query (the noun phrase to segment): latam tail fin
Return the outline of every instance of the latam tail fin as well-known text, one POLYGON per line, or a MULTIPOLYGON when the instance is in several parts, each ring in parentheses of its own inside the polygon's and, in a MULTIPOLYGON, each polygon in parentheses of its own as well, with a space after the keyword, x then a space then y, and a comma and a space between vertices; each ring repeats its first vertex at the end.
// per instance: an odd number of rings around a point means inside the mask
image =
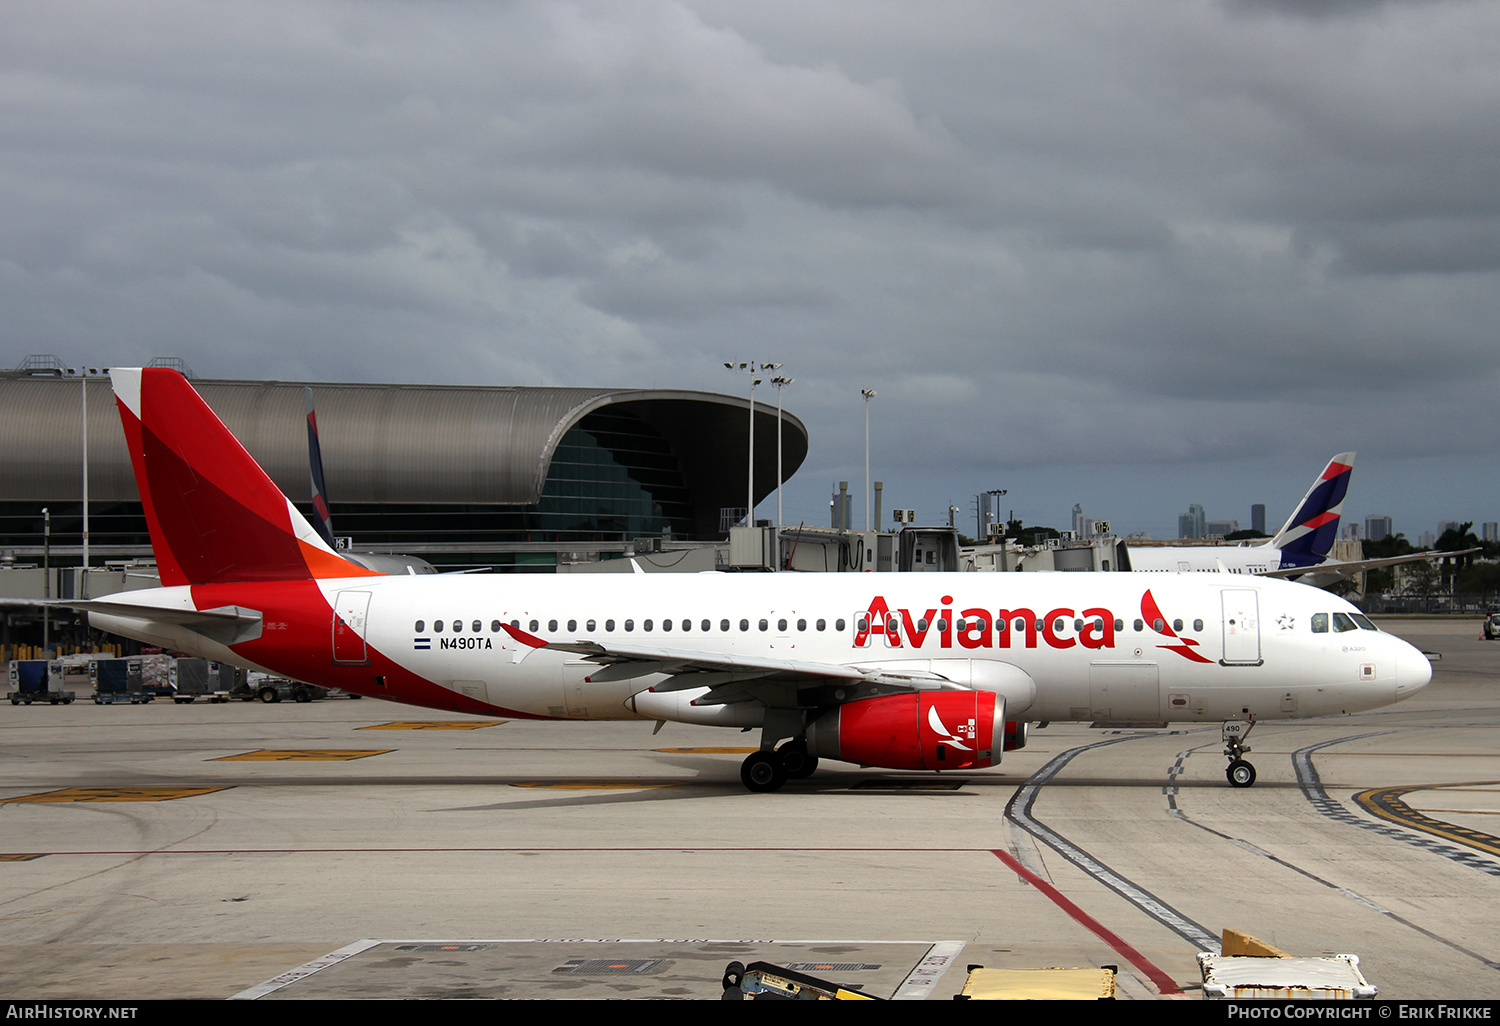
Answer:
POLYGON ((1342 507, 1349 485, 1355 453, 1349 452, 1334 456, 1311 487, 1287 522, 1270 542, 1268 547, 1280 548, 1282 556, 1282 566, 1311 566, 1322 562, 1327 556, 1338 533, 1342 507))
POLYGON ((330 549, 337 549, 331 527, 331 515, 328 503, 317 423, 311 387, 306 387, 305 392, 312 498, 314 517, 312 524, 318 535, 330 549))
POLYGON ((176 585, 369 576, 373 573, 340 557, 325 543, 179 372, 164 368, 112 369, 111 378, 163 585, 176 585))

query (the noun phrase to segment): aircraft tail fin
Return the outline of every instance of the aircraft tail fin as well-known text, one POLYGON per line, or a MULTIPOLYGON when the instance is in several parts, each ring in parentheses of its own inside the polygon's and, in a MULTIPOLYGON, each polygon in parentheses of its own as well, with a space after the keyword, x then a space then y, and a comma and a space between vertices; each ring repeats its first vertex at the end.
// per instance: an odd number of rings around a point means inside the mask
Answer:
POLYGON ((198 584, 366 576, 373 573, 342 558, 326 544, 180 373, 166 368, 112 369, 111 378, 163 585, 198 584))
POLYGON ((1269 547, 1281 548, 1283 564, 1312 565, 1320 562, 1327 556, 1338 533, 1342 507, 1349 485, 1355 453, 1350 452, 1334 455, 1287 522, 1269 543, 1269 547))
POLYGON ((329 508, 312 390, 304 388, 307 412, 306 417, 307 422, 312 498, 314 517, 312 524, 318 535, 330 549, 337 549, 331 527, 331 516, 329 508))

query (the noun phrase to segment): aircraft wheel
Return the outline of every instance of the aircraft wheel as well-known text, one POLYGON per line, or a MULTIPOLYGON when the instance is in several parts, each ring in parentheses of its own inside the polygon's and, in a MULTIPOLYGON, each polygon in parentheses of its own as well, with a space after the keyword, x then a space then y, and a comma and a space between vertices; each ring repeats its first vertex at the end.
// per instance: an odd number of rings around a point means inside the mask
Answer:
POLYGON ((1229 764, 1226 770, 1226 776, 1229 783, 1236 788, 1252 787, 1256 779, 1256 772, 1252 764, 1244 760, 1236 759, 1229 764))
POLYGON ((818 757, 810 755, 807 750, 806 740, 794 739, 781 746, 776 752, 781 761, 782 768, 787 779, 805 779, 815 772, 819 763, 818 757))
POLYGON ((781 761, 774 752, 757 751, 746 758, 742 764, 741 773, 742 782, 747 789, 754 792, 771 792, 779 789, 785 783, 786 775, 782 767, 781 761))

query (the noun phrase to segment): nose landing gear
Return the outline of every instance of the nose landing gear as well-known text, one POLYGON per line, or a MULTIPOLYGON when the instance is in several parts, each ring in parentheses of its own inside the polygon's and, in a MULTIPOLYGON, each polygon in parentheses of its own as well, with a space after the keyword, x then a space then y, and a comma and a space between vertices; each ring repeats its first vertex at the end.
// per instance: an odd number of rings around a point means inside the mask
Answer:
POLYGON ((1244 744, 1255 723, 1253 715, 1247 721, 1229 720, 1223 722, 1221 734, 1225 746, 1224 755, 1230 760, 1226 770, 1226 777, 1230 785, 1237 788, 1251 787, 1256 779, 1256 771, 1252 764, 1241 757, 1252 750, 1244 744))

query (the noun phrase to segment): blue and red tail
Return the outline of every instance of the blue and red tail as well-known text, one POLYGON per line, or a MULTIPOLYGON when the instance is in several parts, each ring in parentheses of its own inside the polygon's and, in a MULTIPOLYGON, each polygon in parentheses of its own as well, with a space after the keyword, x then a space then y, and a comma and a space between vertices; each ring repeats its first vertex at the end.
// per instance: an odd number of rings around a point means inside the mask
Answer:
POLYGON ((307 422, 312 499, 314 516, 312 525, 321 539, 331 548, 337 548, 331 526, 331 515, 328 503, 317 423, 311 387, 304 388, 307 412, 306 416, 307 422))
POLYGON ((1303 499, 1292 516, 1272 540, 1269 546, 1281 549, 1281 565, 1283 569, 1318 565, 1324 561, 1337 537, 1343 502, 1348 490, 1355 453, 1349 452, 1333 457, 1303 499))
POLYGON ((163 586, 373 576, 373 572, 345 560, 325 543, 179 372, 163 368, 111 370, 112 380, 163 586))

